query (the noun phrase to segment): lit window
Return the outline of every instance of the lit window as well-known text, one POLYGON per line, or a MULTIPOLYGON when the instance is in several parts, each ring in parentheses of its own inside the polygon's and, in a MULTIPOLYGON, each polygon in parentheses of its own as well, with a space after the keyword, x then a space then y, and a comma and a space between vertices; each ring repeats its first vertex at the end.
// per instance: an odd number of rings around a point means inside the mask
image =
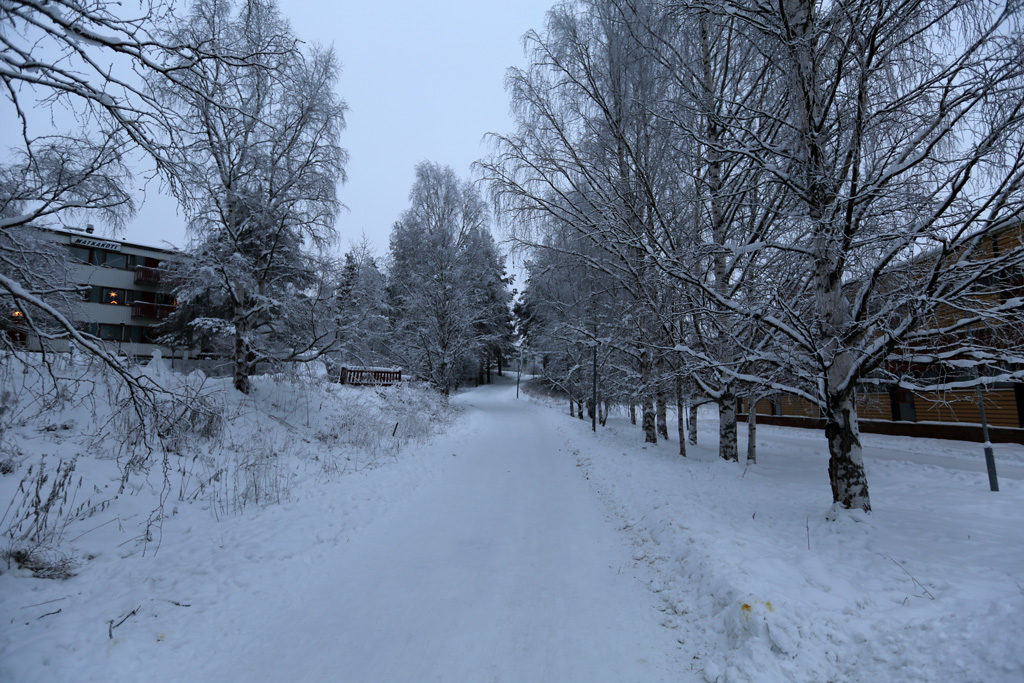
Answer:
POLYGON ((126 291, 122 289, 102 288, 101 301, 108 304, 121 305, 127 304, 127 300, 126 291))

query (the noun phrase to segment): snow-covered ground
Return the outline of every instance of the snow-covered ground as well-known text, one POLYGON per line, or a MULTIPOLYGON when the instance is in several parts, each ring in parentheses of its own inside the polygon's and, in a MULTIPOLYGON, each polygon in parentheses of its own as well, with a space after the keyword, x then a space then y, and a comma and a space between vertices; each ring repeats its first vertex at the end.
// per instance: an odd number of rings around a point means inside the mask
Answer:
MULTIPOLYGON (((687 460, 679 457, 675 440, 645 447, 626 417, 612 417, 607 428, 592 436, 589 424, 564 416, 560 429, 594 488, 621 519, 640 556, 656 575, 651 584, 686 641, 696 642, 707 680, 802 681, 1024 681, 1024 651, 1020 647, 1024 614, 1024 446, 996 444, 1001 492, 989 492, 981 444, 869 434, 862 436, 874 511, 869 515, 845 512, 831 522, 824 437, 820 431, 758 425, 759 463, 750 467, 722 462, 716 457, 718 424, 714 411, 701 411, 698 446, 689 446, 687 460)), ((740 453, 745 453, 745 425, 741 425, 740 453)))
MULTIPOLYGON (((236 449, 288 453, 280 504, 233 506, 228 490, 179 503, 174 491, 157 542, 138 538, 155 491, 139 476, 137 494, 120 497, 67 534, 67 545, 81 558, 74 577, 63 581, 38 579, 22 568, 0 574, 0 680, 457 680, 564 681, 753 680, 758 681, 1019 680, 1023 677, 1024 577, 1024 448, 996 445, 1003 491, 989 493, 977 445, 870 435, 864 437, 875 512, 826 521, 830 499, 819 432, 759 426, 760 463, 749 468, 716 460, 715 417, 701 416, 699 445, 680 460, 673 441, 643 448, 635 428, 619 416, 596 434, 543 400, 515 397, 515 387, 503 384, 461 392, 450 423, 440 413, 408 430, 421 435, 390 447, 369 439, 359 448, 350 434, 374 435, 399 414, 424 421, 424 396, 331 387, 328 393, 261 379, 248 410, 234 409, 236 449), (446 425, 444 432, 427 439, 426 422, 446 425)), ((60 415, 53 431, 18 432, 22 450, 54 449, 54 456, 81 448, 60 415)), ((82 457, 79 468, 93 481, 113 463, 82 457)), ((4 501, 21 471, 0 478, 4 501)))
POLYGON ((629 540, 619 533, 566 450, 558 451, 558 414, 526 401, 514 402, 508 385, 469 391, 456 398, 459 414, 448 432, 372 467, 329 478, 294 482, 288 502, 214 520, 209 511, 182 509, 164 522, 159 552, 143 554, 136 542, 119 549, 111 538, 92 533, 94 556, 66 581, 39 580, 20 569, 0 575, 0 612, 6 615, 0 654, 0 678, 7 680, 677 680, 690 669, 673 631, 663 628, 656 598, 635 577, 629 540))
MULTIPOLYGON (((63 369, 63 374, 84 378, 66 393, 85 392, 86 401, 70 398, 43 410, 29 398, 10 402, 1 443, 4 461, 17 467, 0 477, 1 551, 25 545, 8 534, 23 497, 18 488, 32 489, 41 456, 46 463, 45 499, 59 460, 75 462, 71 485, 75 511, 86 502, 85 510, 64 529, 59 547, 44 546, 41 556, 50 561, 69 556, 75 576, 66 580, 40 579, 9 561, 0 561, 0 680, 173 680, 181 677, 173 667, 155 672, 139 659, 141 642, 185 654, 193 642, 216 642, 202 625, 206 614, 228 596, 277 592, 279 584, 254 582, 253 575, 294 562, 305 566, 321 544, 341 543, 393 503, 433 478, 437 464, 421 448, 433 434, 449 425, 451 416, 431 390, 403 386, 381 390, 344 387, 308 377, 253 377, 253 395, 245 398, 230 389, 229 379, 182 378, 158 363, 144 374, 181 391, 190 383, 224 421, 217 438, 184 437, 167 456, 167 478, 163 473, 163 454, 155 452, 146 468, 128 468, 131 450, 117 447, 117 401, 110 401, 112 384, 90 369, 63 369), (163 629, 178 619, 189 625, 179 632, 163 629)), ((3 378, 11 387, 24 377, 14 373, 3 378)))

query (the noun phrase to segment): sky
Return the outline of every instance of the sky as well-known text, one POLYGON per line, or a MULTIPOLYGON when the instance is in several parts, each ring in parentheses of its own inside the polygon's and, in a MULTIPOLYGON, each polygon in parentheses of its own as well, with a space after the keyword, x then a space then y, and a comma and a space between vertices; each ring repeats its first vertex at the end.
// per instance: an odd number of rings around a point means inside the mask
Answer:
MULTIPOLYGON (((385 254, 391 227, 407 204, 416 164, 426 159, 451 166, 461 176, 470 177, 472 163, 489 152, 483 137, 489 131, 506 132, 512 127, 504 81, 506 68, 525 64, 521 36, 531 28, 540 29, 554 0, 515 0, 511 2, 460 0, 441 3, 279 0, 280 9, 290 20, 295 33, 306 42, 333 45, 343 69, 337 90, 349 106, 342 143, 349 153, 348 182, 339 187, 339 197, 346 206, 337 220, 339 252, 366 236, 374 253, 385 254)), ((184 220, 172 199, 158 196, 152 184, 138 214, 121 237, 133 242, 185 246, 184 220)))

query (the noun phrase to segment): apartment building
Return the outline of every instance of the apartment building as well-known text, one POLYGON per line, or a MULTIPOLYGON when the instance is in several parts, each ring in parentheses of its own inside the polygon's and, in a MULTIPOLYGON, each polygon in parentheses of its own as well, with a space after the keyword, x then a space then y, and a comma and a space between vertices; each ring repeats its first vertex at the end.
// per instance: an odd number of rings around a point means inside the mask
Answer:
MULTIPOLYGON (((174 297, 166 280, 166 264, 186 258, 181 252, 163 248, 96 236, 90 225, 81 230, 33 228, 38 237, 55 242, 67 251, 66 278, 67 285, 79 287, 83 297, 72 310, 72 318, 81 329, 100 338, 119 355, 149 357, 156 348, 168 358, 187 358, 187 349, 173 349, 155 344, 154 326, 169 316, 175 309, 174 297)), ((38 342, 26 338, 28 348, 38 347, 38 342)))

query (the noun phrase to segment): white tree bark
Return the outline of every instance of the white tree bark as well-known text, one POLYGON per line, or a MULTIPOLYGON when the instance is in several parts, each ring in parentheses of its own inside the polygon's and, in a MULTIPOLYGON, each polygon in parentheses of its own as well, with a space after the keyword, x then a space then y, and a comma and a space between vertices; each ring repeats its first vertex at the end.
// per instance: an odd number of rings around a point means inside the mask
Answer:
POLYGON ((719 411, 720 431, 719 455, 724 460, 738 462, 737 428, 737 410, 736 397, 731 390, 731 386, 727 385, 726 390, 718 400, 719 411))

